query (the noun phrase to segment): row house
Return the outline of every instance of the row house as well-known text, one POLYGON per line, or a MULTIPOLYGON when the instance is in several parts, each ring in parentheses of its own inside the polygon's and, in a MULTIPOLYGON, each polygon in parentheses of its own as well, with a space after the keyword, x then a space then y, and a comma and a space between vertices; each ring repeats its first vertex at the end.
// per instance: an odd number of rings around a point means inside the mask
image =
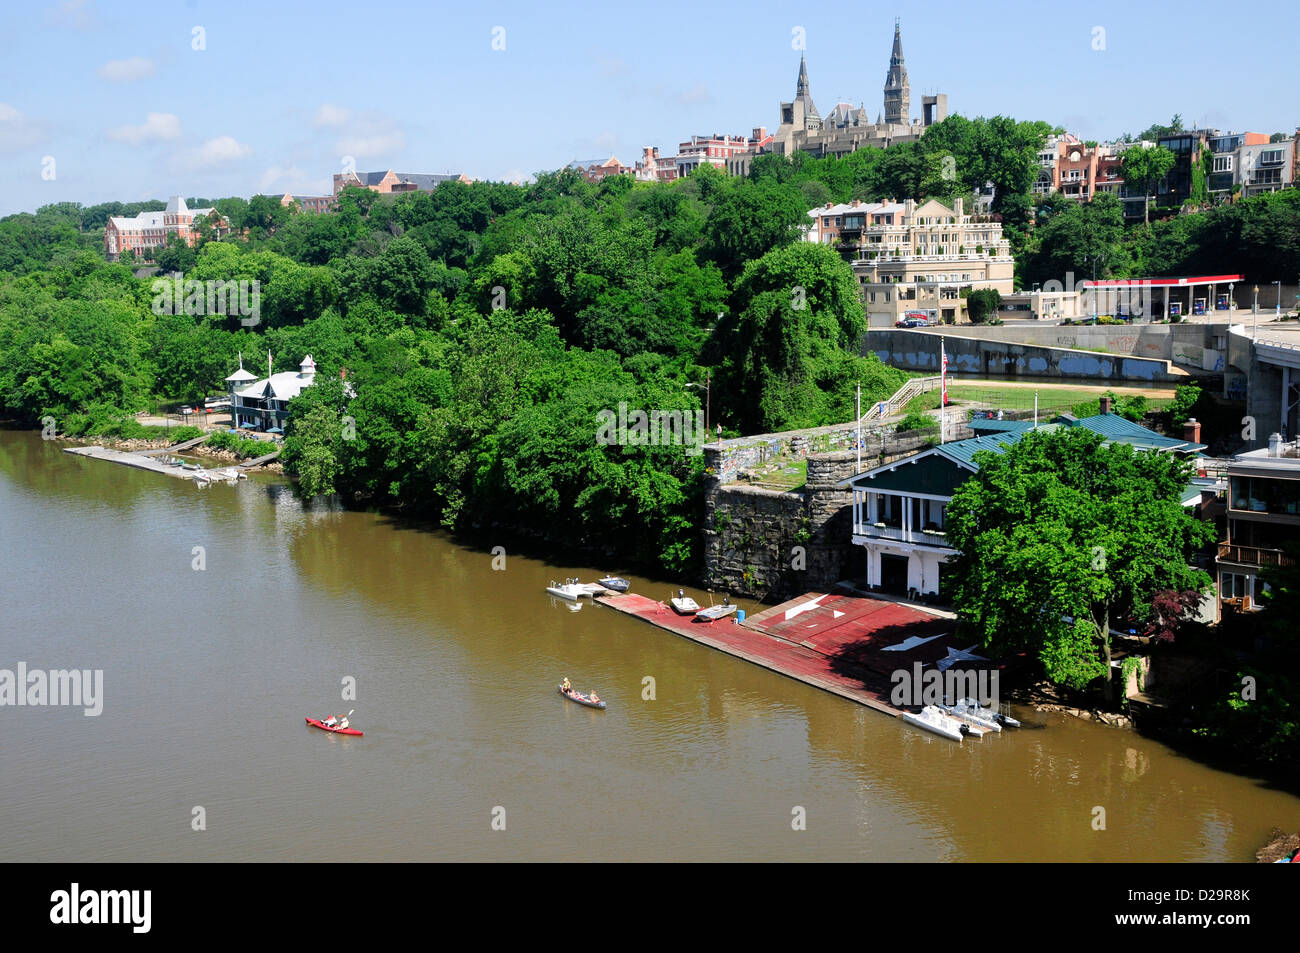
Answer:
POLYGON ((183 197, 171 196, 165 210, 141 212, 133 217, 115 216, 108 219, 105 230, 105 253, 107 261, 117 261, 124 252, 131 251, 137 258, 150 259, 155 248, 166 246, 170 237, 176 235, 192 247, 198 239, 197 226, 200 220, 205 220, 214 227, 215 238, 228 232, 228 222, 212 208, 189 209, 183 197))
MULTIPOLYGON (((898 595, 947 593, 946 567, 959 553, 948 541, 947 509, 957 488, 980 469, 974 457, 982 451, 1001 453, 1036 427, 1032 422, 972 419, 968 425, 978 436, 945 444, 865 471, 839 484, 852 492, 852 544, 865 552, 867 585, 877 590, 898 595)), ((1082 427, 1101 434, 1109 441, 1126 443, 1142 450, 1196 456, 1206 447, 1194 440, 1169 438, 1109 412, 1108 402, 1103 402, 1103 413, 1083 420, 1064 415, 1035 429, 1082 427)), ((1200 503, 1201 487, 1189 486, 1182 499, 1185 505, 1200 503)))
POLYGON ((296 207, 304 212, 319 214, 334 211, 337 207, 338 201, 336 195, 324 196, 294 195, 289 193, 285 193, 279 197, 280 204, 285 207, 296 207))
POLYGON ((569 163, 565 168, 579 173, 587 182, 598 183, 609 176, 634 174, 636 170, 632 167, 624 165, 617 157, 612 155, 608 158, 603 160, 598 159, 576 160, 569 163))
POLYGON ((381 193, 399 193, 419 191, 432 191, 443 182, 456 181, 469 185, 473 180, 462 174, 398 173, 392 170, 360 173, 354 171, 333 174, 333 194, 336 198, 346 187, 358 187, 381 193))
POLYGON ((1218 592, 1221 605, 1244 610, 1255 610, 1267 588, 1261 577, 1266 570, 1291 565, 1287 547, 1300 541, 1300 443, 1284 441, 1276 432, 1270 437, 1266 448, 1238 454, 1225 467, 1227 490, 1224 511, 1224 539, 1219 543, 1216 562, 1218 592))
POLYGON ((870 325, 891 325, 908 312, 925 312, 929 318, 950 322, 965 321, 965 300, 961 292, 993 287, 1006 296, 1013 292, 1014 260, 1000 223, 992 217, 966 214, 963 199, 956 199, 952 208, 935 199, 919 204, 911 200, 874 203, 857 201, 810 210, 804 239, 832 246, 853 267, 870 325))

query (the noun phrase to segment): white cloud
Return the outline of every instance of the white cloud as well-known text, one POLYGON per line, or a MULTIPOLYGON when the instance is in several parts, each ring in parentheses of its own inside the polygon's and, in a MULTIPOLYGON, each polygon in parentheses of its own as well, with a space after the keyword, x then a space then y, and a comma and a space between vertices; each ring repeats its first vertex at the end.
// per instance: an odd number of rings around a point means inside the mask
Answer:
POLYGON ((361 158, 368 158, 389 155, 402 150, 406 145, 405 135, 398 129, 370 134, 357 134, 340 138, 336 147, 340 154, 361 158))
POLYGON ((15 152, 37 144, 46 138, 45 128, 39 123, 26 116, 14 107, 6 103, 0 102, 0 153, 15 152))
POLYGON ((46 17, 48 22, 56 26, 82 31, 94 29, 98 24, 98 17, 94 10, 92 0, 63 0, 54 7, 47 11, 46 17))
POLYGON ((351 115, 349 110, 327 103, 320 106, 312 122, 313 126, 319 127, 343 125, 351 115))
POLYGON ((225 164, 242 159, 252 154, 251 146, 238 142, 233 136, 220 136, 206 141, 196 149, 190 151, 185 157, 185 164, 192 169, 208 168, 225 164))
POLYGON ((106 63, 98 70, 98 74, 103 78, 112 82, 130 82, 145 78, 154 74, 156 65, 150 60, 139 56, 125 59, 113 60, 106 63))
POLYGON ((713 98, 708 88, 702 84, 698 84, 689 90, 679 93, 676 98, 680 104, 687 105, 695 105, 704 104, 712 102, 713 98))
POLYGON ((181 135, 180 119, 173 114, 151 113, 147 115, 145 123, 138 125, 125 125, 109 129, 107 134, 110 138, 136 145, 151 141, 176 139, 181 135))
POLYGON ((259 178, 258 191, 263 194, 284 194, 282 193, 320 195, 332 192, 332 184, 326 185, 324 179, 306 172, 296 165, 274 165, 265 169, 259 178))

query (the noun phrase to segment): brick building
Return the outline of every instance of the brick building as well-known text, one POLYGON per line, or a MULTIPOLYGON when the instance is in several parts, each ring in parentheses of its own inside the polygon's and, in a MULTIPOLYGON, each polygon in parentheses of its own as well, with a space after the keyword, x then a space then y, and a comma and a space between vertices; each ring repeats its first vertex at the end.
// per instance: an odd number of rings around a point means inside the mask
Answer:
POLYGON ((142 212, 133 217, 114 216, 109 218, 105 230, 105 254, 108 261, 117 261, 125 251, 132 251, 137 258, 152 258, 153 249, 165 246, 172 235, 176 235, 192 247, 197 239, 196 224, 201 219, 210 219, 215 226, 218 238, 228 229, 228 223, 212 208, 189 209, 182 196, 171 196, 165 210, 142 212))

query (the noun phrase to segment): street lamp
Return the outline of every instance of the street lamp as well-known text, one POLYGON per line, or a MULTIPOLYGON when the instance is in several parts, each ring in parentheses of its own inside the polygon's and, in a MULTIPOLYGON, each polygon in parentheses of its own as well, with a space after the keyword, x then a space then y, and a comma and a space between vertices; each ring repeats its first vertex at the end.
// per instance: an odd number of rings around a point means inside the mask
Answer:
POLYGON ((1280 313, 1281 287, 1281 281, 1279 280, 1271 283, 1277 286, 1277 293, 1275 307, 1275 321, 1280 321, 1280 313))
POLYGON ((1252 339, 1257 335, 1257 322, 1258 300, 1259 287, 1257 283, 1254 287, 1254 294, 1252 310, 1252 339))
POLYGON ((706 409, 705 430, 706 434, 710 428, 711 373, 711 370, 706 370, 706 381, 704 385, 696 383, 689 383, 685 385, 688 388, 700 389, 701 387, 706 390, 706 409))

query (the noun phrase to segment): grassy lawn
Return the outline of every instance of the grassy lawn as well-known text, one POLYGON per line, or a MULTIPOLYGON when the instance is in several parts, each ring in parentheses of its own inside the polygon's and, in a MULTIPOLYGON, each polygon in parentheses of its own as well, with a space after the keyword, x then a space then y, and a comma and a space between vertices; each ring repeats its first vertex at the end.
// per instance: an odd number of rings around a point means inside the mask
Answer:
MULTIPOLYGON (((1032 387, 998 387, 996 382, 979 382, 957 383, 949 383, 948 392, 950 404, 981 404, 1006 410, 1030 410, 1034 409, 1035 391, 1032 387)), ((1099 386, 1072 388, 1048 387, 1038 390, 1038 407, 1041 413, 1054 413, 1069 412, 1074 405, 1097 399, 1111 388, 1099 386)), ((935 411, 939 406, 939 391, 936 389, 919 395, 908 402, 902 413, 935 411)), ((1147 397, 1147 407, 1151 410, 1161 410, 1173 401, 1168 397, 1147 397)))
POLYGON ((807 457, 789 457, 783 456, 775 459, 760 467, 750 468, 755 477, 750 481, 752 485, 786 491, 800 490, 807 482, 807 457))

